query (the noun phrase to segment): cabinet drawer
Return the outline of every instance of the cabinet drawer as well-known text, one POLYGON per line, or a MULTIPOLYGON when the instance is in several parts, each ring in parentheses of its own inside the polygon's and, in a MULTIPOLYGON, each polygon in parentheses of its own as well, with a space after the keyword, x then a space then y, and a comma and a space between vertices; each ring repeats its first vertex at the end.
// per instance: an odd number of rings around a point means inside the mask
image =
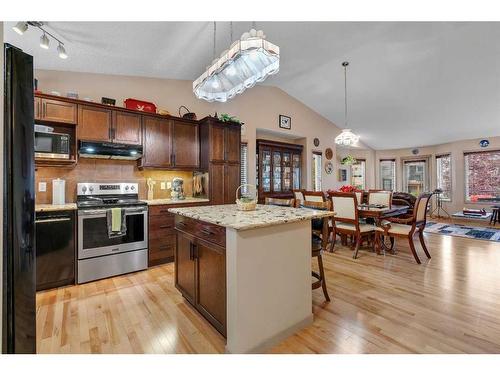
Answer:
POLYGON ((165 215, 169 216, 173 218, 174 216, 175 215, 167 211, 170 207, 167 205, 156 205, 152 206, 149 206, 149 214, 150 216, 159 215, 165 215))
POLYGON ((207 241, 217 244, 223 247, 227 246, 226 245, 226 237, 225 228, 217 225, 212 224, 191 219, 183 216, 177 215, 175 221, 175 228, 186 233, 188 233, 207 241))
POLYGON ((150 263, 154 261, 163 260, 163 259, 173 257, 174 255, 176 244, 176 238, 175 234, 171 235, 158 239, 154 240, 150 239, 149 244, 149 259, 150 263))

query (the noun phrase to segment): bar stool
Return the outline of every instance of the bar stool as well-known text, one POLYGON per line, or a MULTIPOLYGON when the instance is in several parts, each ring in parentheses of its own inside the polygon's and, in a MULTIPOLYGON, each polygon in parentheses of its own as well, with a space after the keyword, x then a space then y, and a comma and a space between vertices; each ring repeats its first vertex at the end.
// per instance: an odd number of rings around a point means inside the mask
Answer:
POLYGON ((493 206, 492 209, 492 216, 491 216, 489 224, 495 226, 497 222, 500 222, 499 214, 500 208, 500 206, 493 206))

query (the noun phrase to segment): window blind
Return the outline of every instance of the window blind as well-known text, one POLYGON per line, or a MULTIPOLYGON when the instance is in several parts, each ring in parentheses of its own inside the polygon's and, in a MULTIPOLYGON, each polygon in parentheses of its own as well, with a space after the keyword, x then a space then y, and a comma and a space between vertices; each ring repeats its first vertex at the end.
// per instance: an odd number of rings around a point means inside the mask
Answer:
MULTIPOLYGON (((248 144, 242 142, 240 152, 241 156, 240 173, 240 178, 241 184, 248 184, 248 144)), ((247 189, 243 187, 242 190, 242 194, 247 193, 247 189)))

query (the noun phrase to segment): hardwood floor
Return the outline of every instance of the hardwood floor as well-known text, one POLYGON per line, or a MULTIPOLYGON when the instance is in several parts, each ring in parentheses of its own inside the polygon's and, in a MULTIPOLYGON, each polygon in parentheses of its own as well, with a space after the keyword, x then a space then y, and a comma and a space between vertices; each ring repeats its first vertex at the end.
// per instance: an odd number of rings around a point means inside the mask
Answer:
MULTIPOLYGON (((378 256, 364 248, 360 250, 358 259, 354 260, 350 249, 337 245, 335 254, 326 253, 323 258, 331 303, 325 303, 321 289, 313 291, 314 324, 290 337, 272 349, 270 353, 500 353, 500 243, 431 234, 425 234, 427 244, 433 258, 427 261, 419 244, 416 246, 423 263, 417 266, 405 242, 396 239, 397 255, 378 256)), ((95 282, 37 293, 37 353, 224 353, 224 339, 192 308, 185 302, 174 286, 173 264, 153 268, 146 271, 95 282)))

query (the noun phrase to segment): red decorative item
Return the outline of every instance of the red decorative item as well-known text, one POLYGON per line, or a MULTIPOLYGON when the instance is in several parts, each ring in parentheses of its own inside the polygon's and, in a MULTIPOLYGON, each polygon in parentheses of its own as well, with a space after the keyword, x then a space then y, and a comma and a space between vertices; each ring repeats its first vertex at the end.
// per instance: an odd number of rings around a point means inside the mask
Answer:
POLYGON ((344 185, 338 190, 341 192, 347 192, 349 193, 361 191, 354 186, 350 185, 344 185))
POLYGON ((147 112, 156 113, 156 109, 157 109, 156 105, 153 103, 139 100, 130 98, 129 98, 124 101, 125 108, 135 110, 147 112))

